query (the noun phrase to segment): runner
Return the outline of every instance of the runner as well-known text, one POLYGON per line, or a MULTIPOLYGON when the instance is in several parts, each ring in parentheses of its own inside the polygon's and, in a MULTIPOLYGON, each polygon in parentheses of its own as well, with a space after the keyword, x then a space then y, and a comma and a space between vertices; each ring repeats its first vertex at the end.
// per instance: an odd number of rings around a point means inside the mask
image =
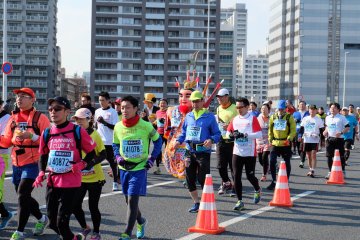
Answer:
MULTIPOLYGON (((323 121, 323 125, 325 126, 325 119, 327 115, 326 114, 323 107, 319 107, 318 110, 317 116, 323 121)), ((319 151, 321 151, 324 146, 325 148, 325 138, 323 134, 323 132, 325 129, 326 128, 322 128, 321 130, 320 128, 320 147, 319 151)))
POLYGON ((257 118, 259 123, 262 130, 262 137, 256 139, 256 147, 259 160, 259 162, 263 168, 262 175, 260 181, 266 181, 266 176, 268 172, 269 168, 269 163, 270 145, 268 140, 269 118, 270 107, 266 104, 263 104, 261 108, 261 113, 257 118))
POLYGON ((234 180, 233 170, 232 163, 232 154, 234 145, 234 141, 230 139, 226 135, 227 128, 230 122, 234 117, 238 115, 235 104, 232 104, 230 101, 229 91, 226 88, 220 89, 216 97, 220 105, 216 111, 216 117, 221 134, 222 135, 216 149, 218 163, 217 167, 222 181, 218 193, 220 195, 228 193, 231 195, 235 195, 235 190, 231 181, 228 175, 228 166, 230 169, 233 182, 234 180))
MULTIPOLYGON (((164 136, 164 126, 166 118, 168 103, 166 99, 160 99, 159 101, 159 105, 160 109, 156 112, 156 126, 157 131, 160 135, 163 143, 165 144, 165 149, 166 147, 167 141, 165 137, 164 136)), ((156 169, 154 172, 155 175, 157 175, 161 174, 160 165, 160 164, 162 161, 162 152, 160 152, 160 153, 156 159, 156 169)))
POLYGON ((115 191, 119 191, 119 186, 117 181, 118 177, 118 171, 116 162, 114 158, 112 145, 113 137, 113 130, 115 125, 118 121, 118 114, 115 109, 110 106, 110 96, 108 92, 100 92, 98 96, 99 100, 100 106, 95 112, 94 120, 95 120, 97 126, 97 130, 101 137, 106 149, 106 158, 109 163, 112 170, 113 179, 113 183, 112 190, 115 191))
POLYGON ((92 106, 91 101, 91 96, 89 94, 85 93, 84 92, 81 96, 81 104, 80 108, 87 108, 91 111, 92 115, 93 117, 95 113, 95 111, 96 109, 92 106))
POLYGON ((261 112, 257 111, 257 105, 256 103, 252 101, 253 102, 250 102, 249 108, 248 112, 252 114, 252 116, 258 117, 260 113, 261 112))
MULTIPOLYGON (((12 218, 14 216, 12 212, 9 212, 5 207, 4 202, 3 204, 4 196, 4 182, 6 170, 7 169, 10 157, 9 154, 10 152, 8 148, 4 148, 0 147, 0 217, 0 230, 5 229, 12 218)), ((5 127, 10 119, 10 115, 5 111, 3 106, 4 102, 0 99, 0 135, 4 134, 5 127)))
POLYGON ((290 114, 294 114, 292 113, 296 112, 296 110, 294 106, 293 105, 292 101, 290 100, 286 100, 286 112, 290 114))
POLYGON ((342 167, 343 172, 345 173, 344 140, 344 133, 347 133, 350 129, 350 124, 343 115, 339 114, 340 110, 340 105, 337 103, 331 103, 329 111, 330 111, 330 115, 326 117, 325 122, 326 127, 323 135, 327 137, 326 152, 327 160, 329 171, 325 178, 329 179, 333 161, 334 153, 337 148, 339 150, 342 167))
POLYGON ((240 211, 244 209, 244 204, 242 200, 242 174, 243 168, 245 165, 245 169, 247 178, 254 188, 255 191, 253 200, 255 204, 259 203, 261 196, 260 186, 258 180, 255 176, 256 156, 256 139, 262 136, 261 128, 257 119, 255 116, 248 112, 249 102, 246 98, 239 98, 236 102, 236 107, 238 111, 239 115, 234 118, 230 123, 227 130, 229 136, 235 140, 233 152, 232 163, 234 171, 234 184, 238 200, 234 208, 232 209, 240 211))
POLYGON ((57 97, 48 100, 50 120, 55 124, 43 132, 40 139, 40 146, 39 151, 41 155, 39 166, 40 171, 33 185, 35 187, 42 187, 42 183, 45 179, 45 173, 46 167, 49 171, 46 192, 46 199, 47 211, 50 222, 49 227, 57 233, 61 235, 64 240, 73 240, 86 239, 82 234, 74 235, 70 229, 69 224, 70 217, 78 200, 80 191, 81 181, 81 170, 85 168, 87 164, 91 165, 95 155, 95 143, 85 130, 66 120, 71 110, 70 102, 65 98, 61 97, 57 97), (83 161, 81 158, 81 150, 87 154, 83 161))
POLYGON ((290 159, 292 155, 290 143, 296 135, 296 124, 293 116, 285 112, 286 105, 285 100, 279 100, 277 107, 277 112, 270 117, 269 124, 269 142, 272 146, 270 156, 270 169, 272 177, 272 181, 267 188, 269 190, 274 190, 276 183, 276 173, 277 157, 281 155, 286 163, 287 176, 290 177, 291 167, 290 159))
MULTIPOLYGON (((349 108, 348 106, 349 111, 349 115, 351 115, 355 117, 356 121, 360 120, 359 119, 359 114, 358 114, 356 110, 355 112, 355 108, 353 104, 349 104, 349 108)), ((355 137, 358 140, 355 135, 355 131, 352 131, 353 135, 352 140, 353 138, 353 141, 351 145, 351 149, 354 149, 355 137)))
MULTIPOLYGON (((304 117, 309 116, 309 112, 307 110, 307 106, 305 101, 300 101, 298 105, 298 111, 293 114, 293 116, 296 122, 296 132, 298 136, 300 129, 301 125, 301 121, 302 121, 304 117)), ((303 148, 303 143, 298 141, 298 137, 295 137, 293 142, 297 148, 298 149, 298 153, 300 157, 300 160, 299 167, 302 168, 304 167, 304 164, 306 156, 305 152, 303 151, 304 147, 303 148)), ((295 147, 294 150, 296 150, 295 147)))
POLYGON ((121 98, 117 98, 114 103, 116 112, 117 112, 118 116, 118 121, 120 122, 122 120, 121 105, 121 98))
MULTIPOLYGON (((78 193, 79 197, 78 201, 75 205, 74 210, 74 214, 83 230, 82 233, 85 238, 91 231, 90 227, 86 223, 85 214, 82 208, 82 203, 85 196, 88 191, 88 200, 89 208, 93 225, 93 231, 90 240, 100 240, 101 238, 100 231, 99 231, 101 219, 101 214, 98 207, 103 185, 105 184, 105 179, 103 171, 100 163, 106 158, 106 152, 105 147, 98 132, 92 128, 89 124, 91 120, 91 111, 86 108, 80 108, 75 114, 72 118, 76 121, 76 124, 85 129, 92 139, 96 144, 95 151, 96 155, 94 159, 88 164, 86 168, 82 170, 82 179, 81 188, 78 193)), ((84 151, 81 156, 85 157, 84 151)))
POLYGON ((33 231, 34 235, 42 235, 49 222, 48 217, 40 212, 39 205, 37 201, 31 196, 33 189, 32 185, 39 172, 38 167, 39 155, 38 151, 40 139, 40 135, 43 130, 50 126, 50 122, 46 116, 35 110, 33 106, 36 100, 36 96, 32 89, 28 88, 23 88, 12 91, 16 94, 16 103, 18 110, 13 112, 6 126, 3 136, 0 136, 0 147, 7 148, 12 147, 11 156, 13 168, 12 181, 18 196, 18 207, 17 211, 18 217, 18 224, 17 229, 12 235, 11 240, 24 239, 24 230, 31 213, 38 220, 33 231))
POLYGON ((344 139, 345 143, 344 145, 345 151, 344 153, 345 163, 347 166, 351 163, 349 163, 350 151, 351 150, 353 145, 354 145, 354 135, 358 141, 359 139, 358 133, 359 131, 358 126, 358 122, 355 116, 354 115, 350 115, 349 110, 347 107, 343 107, 342 110, 342 115, 344 115, 349 124, 350 127, 348 132, 344 133, 344 139))
POLYGON ((147 170, 153 166, 154 162, 161 151, 162 141, 160 136, 150 123, 143 120, 137 113, 139 109, 139 103, 137 99, 132 96, 127 96, 122 99, 121 105, 121 109, 123 117, 121 122, 117 123, 114 130, 114 138, 113 142, 114 154, 119 165, 122 188, 127 206, 127 214, 126 229, 121 235, 119 240, 126 240, 130 239, 135 222, 137 222, 137 231, 136 235, 138 239, 144 238, 145 234, 145 228, 147 221, 141 214, 139 207, 139 200, 140 196, 146 196, 147 180, 147 170), (149 139, 153 141, 154 147, 150 157, 148 157, 149 139))
POLYGON ((318 147, 320 139, 320 133, 324 127, 322 120, 316 115, 317 110, 316 105, 310 105, 309 107, 310 115, 303 118, 298 136, 298 141, 304 143, 303 146, 304 146, 303 150, 306 154, 308 159, 309 169, 307 176, 314 178, 316 163, 316 154, 318 150, 318 147))
POLYGON ((204 102, 204 98, 201 92, 195 90, 190 97, 190 101, 192 101, 193 111, 186 115, 181 134, 177 138, 174 148, 176 149, 184 142, 186 143, 187 149, 190 153, 190 157, 186 160, 186 180, 189 192, 194 204, 188 211, 192 213, 198 212, 199 206, 200 206, 199 199, 196 187, 196 182, 198 181, 203 189, 206 175, 210 173, 210 157, 212 144, 217 143, 221 137, 221 133, 219 129, 214 115, 203 108, 204 102))
POLYGON ((159 109, 160 108, 154 105, 156 102, 156 98, 154 94, 150 93, 146 93, 144 97, 145 97, 143 102, 145 105, 144 112, 143 110, 142 116, 143 120, 148 121, 153 124, 156 120, 156 113, 159 109))

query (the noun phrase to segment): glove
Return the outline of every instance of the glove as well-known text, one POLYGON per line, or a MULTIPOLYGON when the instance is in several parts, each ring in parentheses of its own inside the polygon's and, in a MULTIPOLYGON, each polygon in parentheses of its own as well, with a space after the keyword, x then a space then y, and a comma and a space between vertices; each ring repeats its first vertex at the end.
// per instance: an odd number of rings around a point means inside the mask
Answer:
POLYGON ((105 124, 105 121, 102 116, 99 116, 97 120, 99 123, 105 124))
POLYGON ((72 172, 74 173, 79 172, 85 168, 87 164, 86 163, 85 161, 82 161, 72 164, 72 172))
POLYGON ((35 188, 40 187, 38 186, 42 187, 43 186, 42 183, 44 181, 45 177, 45 173, 44 171, 40 171, 32 186, 35 188))
POLYGON ((119 155, 116 155, 116 161, 120 166, 124 166, 125 164, 125 159, 119 155))
POLYGON ((150 157, 149 157, 145 166, 145 167, 148 171, 151 167, 153 167, 155 159, 156 158, 150 157))

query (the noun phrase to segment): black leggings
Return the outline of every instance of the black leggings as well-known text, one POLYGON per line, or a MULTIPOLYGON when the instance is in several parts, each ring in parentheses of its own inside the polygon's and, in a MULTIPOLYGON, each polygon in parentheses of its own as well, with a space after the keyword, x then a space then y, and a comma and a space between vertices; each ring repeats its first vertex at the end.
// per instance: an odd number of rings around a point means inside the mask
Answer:
POLYGON ((270 151, 266 151, 258 153, 258 157, 260 165, 263 167, 263 175, 266 175, 268 171, 269 165, 269 157, 270 151))
POLYGON ((87 191, 89 196, 88 198, 90 214, 91 214, 91 218, 93 223, 93 231, 97 233, 99 233, 99 229, 101 221, 101 214, 98 207, 102 189, 102 184, 99 182, 85 183, 83 182, 80 189, 78 194, 79 196, 77 203, 75 205, 74 210, 73 212, 80 225, 84 230, 87 226, 85 218, 85 214, 82 208, 82 203, 87 191))
POLYGON ((112 170, 113 176, 113 182, 117 182, 118 178, 118 170, 116 161, 115 161, 113 149, 111 145, 105 145, 106 153, 106 158, 109 163, 112 170))
POLYGON ((47 189, 46 195, 47 211, 50 222, 49 228, 53 229, 56 233, 61 235, 64 240, 73 240, 74 235, 70 229, 69 225, 70 217, 73 211, 75 204, 78 200, 80 188, 57 188, 48 186, 47 189))
POLYGON ((274 182, 276 181, 276 177, 277 171, 276 173, 277 158, 278 156, 282 156, 284 161, 285 161, 287 174, 288 180, 290 177, 291 169, 291 165, 290 161, 292 156, 291 147, 289 146, 284 146, 280 147, 277 146, 273 146, 270 155, 270 169, 272 177, 272 181, 274 182))
POLYGON ((219 140, 221 141, 218 143, 216 151, 218 162, 217 169, 218 167, 220 177, 221 177, 223 183, 231 181, 230 180, 228 173, 228 168, 229 166, 231 172, 232 180, 234 180, 233 170, 232 163, 232 159, 234 143, 230 142, 228 143, 223 140, 219 140))
MULTIPOLYGON (((161 162, 162 162, 162 152, 159 152, 161 153, 157 156, 156 161, 156 166, 159 167, 161 162)), ((167 139, 163 137, 165 136, 162 134, 160 134, 160 135, 162 139, 162 144, 165 144, 165 148, 167 144, 167 139)))
POLYGON ((245 170, 247 178, 252 185, 254 187, 255 191, 259 191, 260 188, 258 180, 255 176, 256 157, 249 157, 251 156, 244 157, 238 156, 234 154, 232 158, 232 162, 234 173, 235 180, 234 183, 235 190, 238 198, 238 200, 242 200, 242 171, 245 164, 245 170))
POLYGON ((203 187, 205 182, 206 174, 210 174, 210 153, 194 153, 196 154, 191 154, 189 167, 186 168, 186 179, 188 187, 189 192, 192 192, 196 190, 196 182, 197 180, 200 184, 202 189, 203 187))
POLYGON ((125 198, 127 206, 127 223, 125 231, 125 233, 131 236, 136 220, 138 224, 142 224, 144 223, 144 219, 142 218, 141 213, 138 207, 139 201, 139 195, 134 195, 132 196, 125 196, 125 198))
POLYGON ((30 214, 32 214, 37 220, 41 219, 42 215, 40 211, 38 202, 33 198, 32 198, 31 194, 33 190, 32 184, 33 184, 35 180, 33 179, 27 179, 25 178, 20 181, 19 185, 15 185, 15 189, 17 193, 18 197, 18 226, 17 231, 22 232, 24 232, 25 227, 28 221, 30 214))
POLYGON ((0 206, 0 212, 1 218, 4 218, 9 216, 9 212, 8 211, 5 207, 3 203, 1 201, 0 206))

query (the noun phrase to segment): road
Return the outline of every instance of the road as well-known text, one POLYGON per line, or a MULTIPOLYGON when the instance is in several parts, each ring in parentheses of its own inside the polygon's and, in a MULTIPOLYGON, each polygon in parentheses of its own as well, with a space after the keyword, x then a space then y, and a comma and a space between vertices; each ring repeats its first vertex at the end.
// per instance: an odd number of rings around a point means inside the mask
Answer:
MULTIPOLYGON (((318 154, 318 167, 316 171, 316 178, 306 177, 307 169, 298 168, 299 156, 294 156, 292 160, 292 174, 289 182, 291 194, 294 200, 294 207, 288 208, 269 207, 268 203, 272 198, 272 192, 266 190, 267 182, 260 182, 263 189, 262 201, 257 205, 252 204, 253 191, 243 173, 245 211, 237 212, 231 210, 236 202, 235 198, 216 195, 216 206, 218 210, 219 223, 226 227, 226 231, 220 235, 214 236, 188 233, 187 229, 195 224, 196 215, 186 212, 192 203, 186 189, 183 186, 182 182, 167 174, 157 175, 152 174, 153 170, 149 170, 148 181, 148 196, 140 199, 140 208, 143 214, 148 220, 146 235, 147 239, 180 239, 184 240, 193 239, 275 239, 288 240, 303 239, 325 239, 329 240, 336 239, 346 240, 360 239, 359 225, 360 221, 359 181, 360 165, 360 145, 356 145, 356 150, 352 150, 350 159, 351 163, 347 170, 346 185, 326 185, 324 177, 327 172, 325 156, 322 152, 318 154)), ((111 192, 111 179, 108 178, 100 202, 100 209, 102 213, 102 220, 101 231, 103 239, 108 240, 118 239, 121 231, 125 229, 126 213, 126 206, 121 192, 111 192)), ((5 203, 10 210, 15 211, 17 206, 17 201, 11 179, 7 178, 5 182, 5 203)), ((36 220, 31 216, 26 229, 27 239, 55 239, 55 235, 51 230, 47 230, 43 236, 33 238, 31 231, 36 220)), ((214 183, 214 189, 218 188, 220 180, 216 167, 216 157, 213 153, 211 160, 211 171, 214 183)), ((45 214, 45 188, 34 190, 33 194, 42 206, 42 210, 45 214)), ((16 221, 12 221, 7 230, 0 231, 0 239, 9 239, 12 233, 16 228, 16 221)), ((80 231, 77 221, 72 217, 71 226, 74 232, 80 231)), ((260 165, 257 163, 257 175, 260 179, 260 165)), ((87 220, 90 225, 89 211, 86 210, 87 220)), ((88 209, 86 200, 83 209, 88 209)))

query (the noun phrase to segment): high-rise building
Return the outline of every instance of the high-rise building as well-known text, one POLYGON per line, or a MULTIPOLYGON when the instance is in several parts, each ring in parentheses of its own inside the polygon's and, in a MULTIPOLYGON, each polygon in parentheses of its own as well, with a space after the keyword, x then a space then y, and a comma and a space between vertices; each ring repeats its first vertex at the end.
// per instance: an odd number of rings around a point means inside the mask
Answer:
POLYGON ((345 97, 345 105, 352 103, 356 105, 360 105, 358 94, 360 87, 358 83, 358 67, 360 63, 360 16, 357 12, 359 8, 359 1, 355 0, 342 1, 338 0, 321 1, 317 0, 284 0, 282 1, 275 1, 271 8, 270 32, 269 37, 269 98, 273 100, 284 99, 303 99, 307 102, 322 106, 334 101, 342 104, 343 96, 345 97))
POLYGON ((261 54, 259 53, 255 55, 247 55, 244 61, 241 58, 239 62, 242 64, 244 62, 244 66, 240 66, 244 75, 239 82, 238 93, 239 95, 257 103, 258 105, 267 100, 268 76, 268 54, 261 54))
POLYGON ((91 92, 94 96, 101 91, 108 91, 113 98, 130 94, 141 99, 146 92, 154 93, 157 97, 164 97, 168 99, 170 104, 176 103, 178 98, 178 90, 175 86, 175 77, 182 83, 186 78, 186 70, 188 70, 188 61, 195 51, 199 51, 195 70, 200 74, 202 85, 206 79, 207 37, 209 37, 209 75, 211 72, 215 83, 219 78, 219 68, 217 59, 219 59, 220 13, 220 1, 194 0, 153 0, 149 1, 141 0, 125 0, 119 1, 93 0, 91 59, 91 92), (209 27, 210 32, 208 36, 208 14, 210 18, 209 27))
MULTIPOLYGON (((57 58, 56 39, 57 7, 57 0, 12 0, 7 2, 7 61, 13 63, 13 69, 12 73, 8 75, 8 96, 3 98, 14 98, 12 90, 17 88, 26 87, 34 89, 37 98, 36 107, 41 110, 45 110, 47 106, 46 102, 49 97, 53 97, 55 93, 55 85, 57 68, 56 67, 57 58)), ((3 10, 4 2, 0 0, 0 23, 1 35, 3 35, 3 10)), ((0 56, 2 59, 3 49, 3 39, 1 36, 0 41, 0 56)), ((2 75, 1 77, 1 87, 2 85, 2 75)))

